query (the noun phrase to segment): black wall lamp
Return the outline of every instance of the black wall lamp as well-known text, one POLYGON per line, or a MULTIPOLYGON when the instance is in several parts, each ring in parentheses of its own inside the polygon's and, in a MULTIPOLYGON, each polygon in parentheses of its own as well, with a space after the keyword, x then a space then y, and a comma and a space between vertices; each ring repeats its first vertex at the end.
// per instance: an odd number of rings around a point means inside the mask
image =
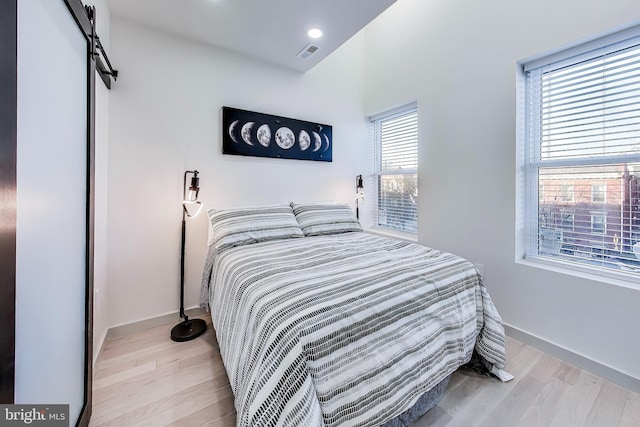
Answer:
POLYGON ((364 203, 363 183, 363 179, 362 175, 358 175, 356 178, 356 195, 355 199, 356 209, 356 216, 359 221, 359 206, 364 203))

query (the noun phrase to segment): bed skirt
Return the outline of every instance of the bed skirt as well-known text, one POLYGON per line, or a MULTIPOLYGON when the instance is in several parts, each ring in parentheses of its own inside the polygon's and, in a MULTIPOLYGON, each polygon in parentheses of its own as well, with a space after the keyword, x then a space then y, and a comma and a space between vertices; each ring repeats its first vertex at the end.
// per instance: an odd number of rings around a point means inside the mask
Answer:
POLYGON ((450 380, 451 374, 430 390, 423 394, 414 405, 401 414, 381 426, 383 427, 402 427, 409 426, 439 403, 443 397, 450 380))

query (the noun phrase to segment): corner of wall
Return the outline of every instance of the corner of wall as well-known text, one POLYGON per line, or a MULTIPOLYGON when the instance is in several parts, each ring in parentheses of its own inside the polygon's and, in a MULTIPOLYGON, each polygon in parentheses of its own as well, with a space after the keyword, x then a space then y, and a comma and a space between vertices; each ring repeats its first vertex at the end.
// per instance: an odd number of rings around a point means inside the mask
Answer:
MULTIPOLYGON (((100 78, 96 76, 95 149, 95 200, 94 245, 94 275, 93 358, 95 363, 104 341, 109 326, 107 250, 108 244, 107 222, 108 169, 109 121, 109 102, 110 94, 100 78)), ((110 14, 106 0, 85 0, 84 4, 96 6, 96 29, 104 48, 108 53, 110 45, 110 14)))

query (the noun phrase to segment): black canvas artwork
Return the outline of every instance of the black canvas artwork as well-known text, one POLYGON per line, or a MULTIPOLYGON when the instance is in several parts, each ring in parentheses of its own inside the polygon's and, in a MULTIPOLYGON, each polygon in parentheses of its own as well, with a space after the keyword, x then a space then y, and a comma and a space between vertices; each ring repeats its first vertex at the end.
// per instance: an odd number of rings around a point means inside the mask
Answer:
POLYGON ((228 107, 223 107, 223 154, 279 158, 332 162, 332 126, 228 107))

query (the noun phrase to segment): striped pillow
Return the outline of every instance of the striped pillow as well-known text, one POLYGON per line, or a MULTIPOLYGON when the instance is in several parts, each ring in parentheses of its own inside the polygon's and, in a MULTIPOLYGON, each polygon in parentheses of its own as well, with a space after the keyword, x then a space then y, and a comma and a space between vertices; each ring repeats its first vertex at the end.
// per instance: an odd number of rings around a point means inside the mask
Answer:
POLYGON ((263 206, 221 210, 211 209, 208 212, 215 247, 218 253, 232 247, 266 241, 282 239, 304 237, 290 205, 279 205, 263 206))
POLYGON ((338 204, 300 204, 292 203, 293 211, 298 222, 305 236, 323 235, 350 232, 361 232, 362 228, 348 205, 338 204))

